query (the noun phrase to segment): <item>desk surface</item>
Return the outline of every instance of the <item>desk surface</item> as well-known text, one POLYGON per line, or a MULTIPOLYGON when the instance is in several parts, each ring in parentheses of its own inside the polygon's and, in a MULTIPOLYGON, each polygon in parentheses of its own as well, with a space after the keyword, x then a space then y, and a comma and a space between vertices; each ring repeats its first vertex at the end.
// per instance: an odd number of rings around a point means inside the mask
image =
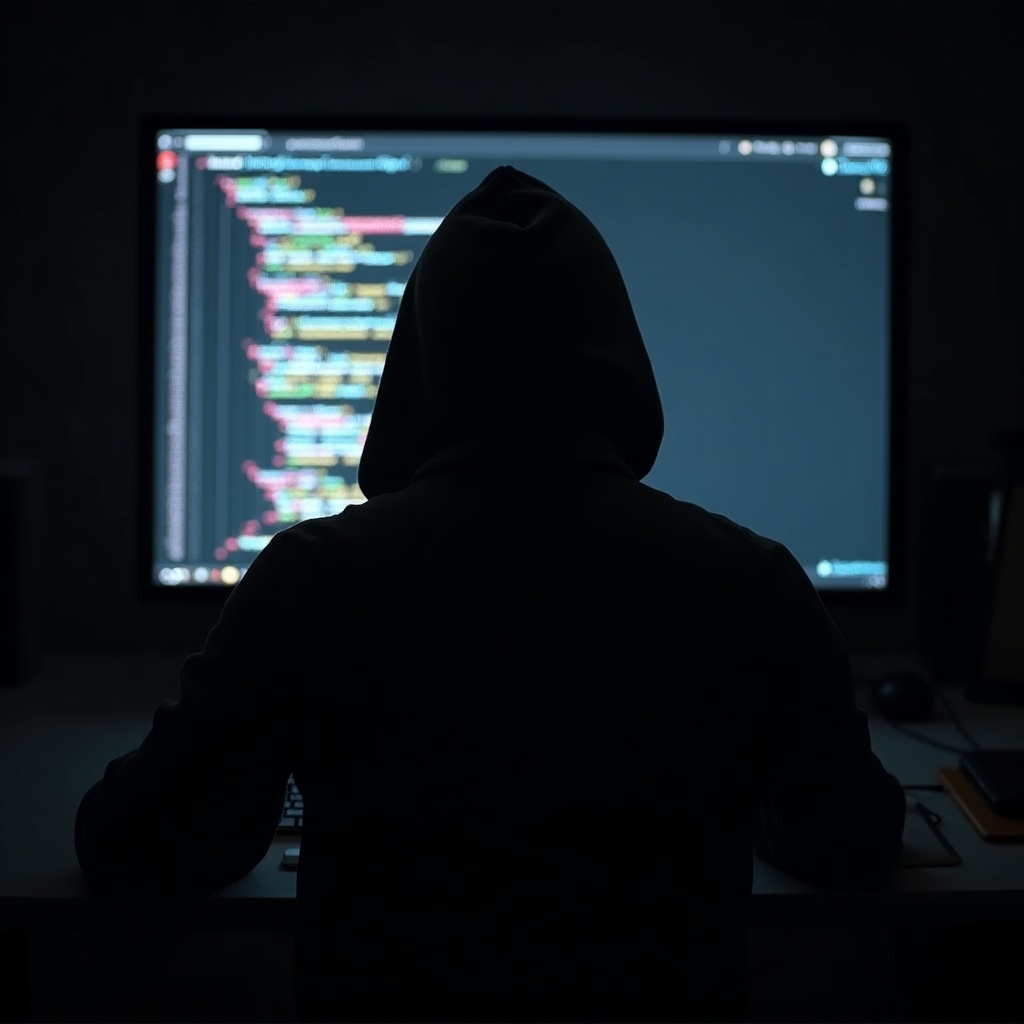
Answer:
MULTIPOLYGON (((284 848, 297 844, 294 837, 275 840, 266 857, 250 875, 210 898, 149 903, 100 900, 90 894, 78 869, 73 840, 74 815, 81 797, 113 758, 137 746, 148 731, 158 701, 176 696, 181 654, 50 655, 44 673, 25 688, 0 690, 0 903, 4 928, 87 928, 138 925, 194 930, 288 930, 295 911, 295 873, 278 868, 284 848)), ((946 922, 1024 920, 1024 844, 995 844, 983 841, 945 793, 925 792, 922 801, 943 816, 941 830, 964 860, 956 867, 900 867, 885 888, 875 893, 841 894, 819 890, 755 858, 751 924, 946 922)), ((872 746, 888 769, 905 784, 935 784, 938 768, 957 764, 957 756, 914 741, 885 721, 871 717, 872 746)), ((1024 746, 1024 709, 972 704, 955 688, 946 692, 971 734, 985 747, 1024 746)), ((940 709, 937 719, 913 727, 936 740, 961 748, 965 742, 940 709)), ((859 705, 870 711, 866 684, 858 693, 859 705)))

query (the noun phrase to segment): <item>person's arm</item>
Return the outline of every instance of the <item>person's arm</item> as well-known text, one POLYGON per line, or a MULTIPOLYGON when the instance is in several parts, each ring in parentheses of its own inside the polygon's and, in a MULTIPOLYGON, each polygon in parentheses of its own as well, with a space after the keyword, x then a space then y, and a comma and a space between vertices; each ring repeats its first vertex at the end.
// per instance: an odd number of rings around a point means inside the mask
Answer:
POLYGON ((90 788, 81 801, 75 823, 76 854, 86 878, 95 890, 115 895, 172 895, 210 891, 234 882, 252 870, 267 853, 279 821, 295 749, 295 691, 283 653, 280 591, 289 577, 289 567, 275 541, 257 559, 230 596, 201 653, 188 657, 181 670, 179 699, 164 702, 156 709, 151 730, 137 749, 110 762, 101 781, 90 788))
POLYGON ((780 665, 765 698, 770 719, 764 796, 754 818, 754 849, 759 857, 810 882, 830 888, 860 888, 878 885, 901 860, 906 800, 901 786, 872 752, 866 714, 856 707, 853 681, 846 644, 806 575, 790 554, 781 548, 783 591, 793 595, 792 612, 783 626, 780 665))

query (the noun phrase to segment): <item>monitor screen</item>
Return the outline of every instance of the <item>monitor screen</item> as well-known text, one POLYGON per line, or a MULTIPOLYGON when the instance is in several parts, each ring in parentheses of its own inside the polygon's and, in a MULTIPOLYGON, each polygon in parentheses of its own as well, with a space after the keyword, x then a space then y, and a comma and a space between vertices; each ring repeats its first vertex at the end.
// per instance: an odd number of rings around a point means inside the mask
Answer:
POLYGON ((325 125, 169 120, 143 128, 146 323, 146 453, 143 575, 149 592, 220 591, 235 584, 274 534, 303 519, 333 515, 364 499, 357 482, 358 464, 400 299, 419 252, 448 210, 498 164, 511 164, 556 188, 592 220, 617 258, 654 368, 666 416, 664 442, 646 484, 724 515, 789 547, 822 595, 884 595, 892 590, 894 521, 900 477, 895 460, 898 328, 894 307, 893 169, 900 157, 894 132, 684 128, 677 125, 344 123, 325 125))

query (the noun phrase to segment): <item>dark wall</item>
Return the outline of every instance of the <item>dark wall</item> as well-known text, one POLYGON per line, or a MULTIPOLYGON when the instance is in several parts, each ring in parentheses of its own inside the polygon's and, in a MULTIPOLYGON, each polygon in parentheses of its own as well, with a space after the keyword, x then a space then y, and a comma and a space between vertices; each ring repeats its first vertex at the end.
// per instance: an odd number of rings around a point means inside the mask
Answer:
MULTIPOLYGON (((135 597, 137 530, 137 357, 148 340, 137 331, 136 119, 142 113, 386 113, 887 119, 907 121, 912 134, 912 215, 910 472, 915 479, 924 459, 988 460, 996 428, 1023 426, 1020 285, 1021 37, 1012 3, 743 2, 396 2, 364 0, 358 3, 8 3, 3 6, 3 286, 0 379, 0 455, 35 457, 44 472, 46 634, 49 647, 184 646, 200 645, 216 611, 142 606, 135 597)), ((855 649, 909 647, 914 638, 914 604, 880 615, 837 615, 855 649)), ((915 487, 910 522, 921 515, 915 487)))

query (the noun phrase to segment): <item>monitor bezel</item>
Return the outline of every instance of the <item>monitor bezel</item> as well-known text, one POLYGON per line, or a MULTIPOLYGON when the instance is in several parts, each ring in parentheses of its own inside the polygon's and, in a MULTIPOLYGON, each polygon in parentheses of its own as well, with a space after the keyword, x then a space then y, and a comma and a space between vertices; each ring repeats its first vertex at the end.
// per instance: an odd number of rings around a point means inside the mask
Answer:
POLYGON ((883 608, 906 604, 909 525, 906 518, 907 498, 908 402, 909 187, 910 173, 909 128, 905 122, 878 120, 775 118, 698 118, 559 116, 453 116, 352 114, 335 116, 227 115, 192 114, 179 112, 141 116, 138 127, 138 190, 139 344, 137 572, 138 594, 143 603, 195 603, 220 606, 235 587, 226 585, 168 586, 153 582, 154 457, 155 347, 153 336, 156 274, 156 191, 153 184, 154 141, 158 131, 173 125, 217 130, 258 128, 270 131, 443 131, 460 132, 670 134, 797 136, 864 136, 890 139, 897 155, 890 178, 890 299, 888 572, 886 588, 825 588, 817 590, 826 607, 883 608))

